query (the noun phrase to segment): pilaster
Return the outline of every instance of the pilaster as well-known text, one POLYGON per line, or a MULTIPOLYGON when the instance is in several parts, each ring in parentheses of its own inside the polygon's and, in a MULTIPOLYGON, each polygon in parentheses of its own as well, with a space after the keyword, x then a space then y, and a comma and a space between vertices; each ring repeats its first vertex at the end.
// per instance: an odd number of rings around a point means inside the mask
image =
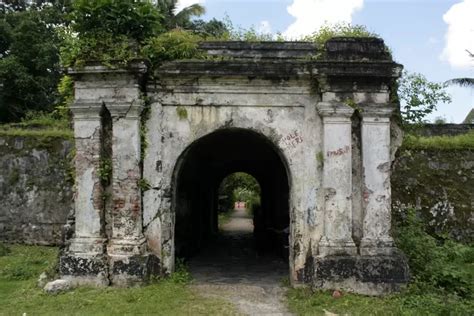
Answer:
POLYGON ((74 203, 75 211, 75 234, 69 245, 69 250, 61 258, 60 270, 63 278, 68 279, 77 284, 104 285, 108 284, 106 259, 105 254, 105 241, 103 227, 104 214, 103 193, 103 188, 101 184, 99 173, 102 131, 101 120, 102 103, 95 100, 78 100, 70 107, 74 117, 74 132, 76 153, 75 160, 75 185, 76 191, 74 203))
POLYGON ((363 108, 361 112, 362 118, 362 151, 363 173, 363 203, 364 215, 362 231, 363 235, 360 245, 360 251, 361 255, 374 255, 391 254, 393 250, 393 240, 390 235, 391 221, 391 198, 390 175, 391 166, 390 151, 390 120, 393 110, 387 103, 383 105, 367 106, 363 108))
POLYGON ((319 253, 321 256, 346 254, 347 255, 353 255, 357 254, 357 250, 352 238, 352 154, 351 117, 354 110, 343 103, 335 102, 320 102, 318 105, 318 110, 323 119, 324 159, 323 182, 323 188, 325 196, 324 207, 324 234, 319 243, 319 253))

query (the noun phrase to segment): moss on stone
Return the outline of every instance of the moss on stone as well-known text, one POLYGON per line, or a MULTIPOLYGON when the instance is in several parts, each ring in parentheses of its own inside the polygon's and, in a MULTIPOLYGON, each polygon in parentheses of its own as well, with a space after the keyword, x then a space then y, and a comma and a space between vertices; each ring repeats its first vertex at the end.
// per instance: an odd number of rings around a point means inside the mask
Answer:
POLYGON ((405 144, 398 153, 391 178, 393 207, 395 211, 401 206, 415 207, 424 221, 430 228, 433 233, 440 234, 448 234, 458 240, 466 242, 472 242, 474 232, 470 220, 473 205, 473 193, 472 184, 474 180, 474 166, 472 162, 474 158, 474 152, 470 146, 463 148, 460 141, 454 144, 445 143, 445 138, 438 142, 434 141, 430 142, 425 140, 425 143, 405 144))
POLYGON ((188 115, 186 108, 179 106, 178 106, 176 110, 178 117, 182 120, 187 119, 188 115))

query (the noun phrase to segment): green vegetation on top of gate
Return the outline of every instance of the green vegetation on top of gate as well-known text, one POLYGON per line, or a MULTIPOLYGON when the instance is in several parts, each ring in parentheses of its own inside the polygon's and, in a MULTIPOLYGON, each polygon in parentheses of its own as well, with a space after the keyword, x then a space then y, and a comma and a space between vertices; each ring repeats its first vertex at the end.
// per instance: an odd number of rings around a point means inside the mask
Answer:
MULTIPOLYGON (((19 121, 29 111, 62 111, 64 118, 68 116, 68 105, 73 101, 73 84, 71 78, 62 75, 60 66, 67 67, 80 67, 86 65, 88 61, 99 61, 111 67, 122 67, 137 58, 150 60, 155 67, 166 61, 181 59, 210 59, 223 57, 209 56, 198 48, 199 41, 245 41, 249 42, 282 41, 287 40, 280 34, 259 33, 255 28, 245 29, 234 25, 227 17, 222 21, 214 19, 207 22, 196 18, 204 13, 204 7, 198 4, 193 5, 176 12, 177 0, 152 2, 147 0, 134 1, 122 0, 35 1, 30 4, 23 0, 0 5, 0 14, 3 19, 0 24, 0 37, 2 41, 0 67, 0 121, 5 122, 19 121)), ((355 38, 380 37, 363 26, 340 23, 335 25, 325 25, 312 34, 297 40, 315 43, 318 52, 313 58, 324 57, 324 45, 330 39, 336 37, 351 37, 355 38)), ((430 110, 437 102, 427 104, 426 100, 433 101, 432 94, 410 99, 408 111, 413 112, 418 120, 418 113, 426 116, 425 107, 419 105, 420 100, 428 105, 426 109, 430 110), (420 107, 421 112, 417 112, 415 107, 420 107)), ((426 82, 418 78, 409 78, 409 82, 421 83, 419 91, 426 86, 426 82)), ((386 47, 386 52, 390 54, 390 50, 386 47)))

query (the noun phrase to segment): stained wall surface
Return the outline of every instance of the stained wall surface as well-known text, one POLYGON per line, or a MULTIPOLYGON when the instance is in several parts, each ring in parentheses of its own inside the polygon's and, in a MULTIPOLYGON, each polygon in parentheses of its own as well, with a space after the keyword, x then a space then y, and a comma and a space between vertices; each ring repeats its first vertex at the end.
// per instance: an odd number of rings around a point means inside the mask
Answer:
POLYGON ((73 145, 71 141, 60 138, 11 137, 1 136, 0 141, 0 241, 15 243, 50 245, 57 245, 63 243, 63 227, 73 209, 72 201, 73 197, 73 175, 70 162, 73 145))

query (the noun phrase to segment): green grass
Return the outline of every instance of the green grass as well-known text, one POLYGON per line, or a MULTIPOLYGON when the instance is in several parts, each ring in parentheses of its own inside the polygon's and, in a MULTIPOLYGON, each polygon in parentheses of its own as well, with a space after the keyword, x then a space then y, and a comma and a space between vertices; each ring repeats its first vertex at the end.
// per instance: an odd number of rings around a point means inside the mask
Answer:
POLYGON ((122 288, 81 288, 58 295, 47 295, 40 289, 36 287, 36 281, 40 273, 56 263, 57 249, 53 248, 34 246, 17 246, 10 246, 11 252, 0 257, 0 315, 21 315, 25 313, 29 315, 142 315, 146 314, 165 315, 236 315, 235 311, 230 304, 216 299, 203 298, 189 288, 182 278, 173 277, 165 280, 161 280, 147 286, 126 289, 122 288))
POLYGON ((4 126, 0 126, 0 136, 26 137, 47 138, 58 138, 73 139, 73 133, 71 130, 61 129, 51 128, 53 129, 27 129, 12 127, 5 128, 4 126))
POLYGON ((52 113, 34 112, 30 112, 21 122, 5 124, 0 125, 0 136, 12 136, 44 138, 62 138, 73 139, 73 132, 67 119, 56 119, 52 113))
POLYGON ((464 134, 453 136, 440 136, 426 137, 413 135, 409 134, 404 138, 403 147, 409 149, 441 150, 459 150, 474 149, 474 131, 464 134))
POLYGON ((470 315, 474 309, 474 305, 472 301, 466 301, 460 300, 456 295, 444 295, 440 293, 434 293, 411 286, 404 292, 400 294, 383 297, 371 297, 344 293, 342 297, 337 299, 332 297, 331 292, 327 292, 323 291, 314 293, 307 289, 290 289, 288 293, 288 299, 290 310, 299 315, 325 315, 325 311, 337 314, 346 315, 411 315, 415 316, 422 315, 470 315))
POLYGON ((336 299, 332 297, 331 292, 322 291, 314 293, 307 289, 290 289, 288 293, 289 308, 298 315, 324 315, 325 311, 338 314, 361 315, 471 315, 474 310, 474 245, 465 245, 442 236, 433 236, 427 233, 425 223, 417 215, 415 210, 407 209, 394 213, 393 221, 394 237, 397 247, 404 252, 408 259, 412 276, 411 282, 407 288, 400 293, 384 297, 370 297, 345 293, 341 298, 336 299))

